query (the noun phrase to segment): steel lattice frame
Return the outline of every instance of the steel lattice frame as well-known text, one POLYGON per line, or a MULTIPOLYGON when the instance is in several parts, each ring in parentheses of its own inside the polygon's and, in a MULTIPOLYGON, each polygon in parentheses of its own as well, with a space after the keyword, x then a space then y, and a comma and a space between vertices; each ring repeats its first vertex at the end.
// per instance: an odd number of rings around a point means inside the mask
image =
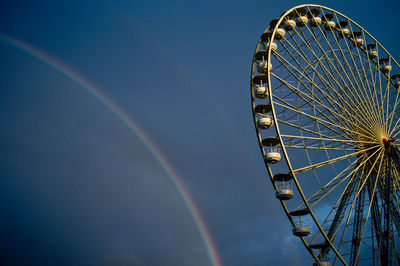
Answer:
POLYGON ((332 9, 317 5, 300 5, 289 10, 273 21, 261 36, 254 54, 251 73, 251 95, 253 116, 260 148, 271 180, 278 197, 282 191, 293 191, 291 195, 279 199, 295 231, 318 265, 339 264, 352 265, 363 264, 400 265, 400 169, 398 144, 395 140, 400 133, 400 74, 400 66, 375 38, 358 24, 346 16, 332 9), (278 149, 283 156, 279 162, 267 160, 267 154, 278 149), (273 120, 272 124, 259 126, 263 117, 273 120), (264 88, 268 89, 262 94, 264 88))

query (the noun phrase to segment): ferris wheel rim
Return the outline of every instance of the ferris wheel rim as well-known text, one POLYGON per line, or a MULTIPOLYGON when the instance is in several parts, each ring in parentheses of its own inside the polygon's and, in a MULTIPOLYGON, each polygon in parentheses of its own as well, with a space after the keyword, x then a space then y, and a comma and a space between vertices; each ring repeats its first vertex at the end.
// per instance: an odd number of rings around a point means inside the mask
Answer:
MULTIPOLYGON (((276 115, 274 104, 271 80, 271 69, 268 68, 266 75, 269 93, 269 102, 271 106, 273 119, 275 126, 276 135, 279 140, 282 152, 284 156, 287 165, 306 208, 310 211, 311 216, 314 223, 317 227, 328 243, 330 247, 335 253, 338 258, 346 265, 346 262, 340 253, 329 239, 314 214, 313 209, 309 206, 307 197, 305 196, 299 183, 295 171, 292 166, 290 157, 286 149, 279 126, 280 124, 276 115)), ((280 25, 288 14, 302 7, 312 7, 329 10, 341 16, 361 29, 361 31, 368 35, 368 37, 374 40, 378 46, 386 52, 394 64, 400 67, 396 60, 391 55, 373 36, 360 25, 347 16, 333 9, 321 5, 311 4, 302 4, 294 7, 283 13, 277 22, 271 35, 270 41, 273 42, 277 33, 278 25, 280 25)), ((253 58, 251 74, 251 93, 253 117, 261 151, 264 157, 265 155, 260 132, 257 126, 257 117, 255 111, 255 97, 253 87, 253 80, 255 72, 255 58, 253 58)), ((303 243, 312 256, 318 261, 317 255, 312 251, 311 247, 304 239, 304 237, 300 237, 303 243)), ((285 203, 281 200, 282 205, 292 225, 295 226, 293 219, 285 203)), ((265 163, 272 183, 275 189, 277 185, 273 179, 273 175, 269 165, 265 163)), ((268 65, 271 64, 272 52, 271 45, 268 49, 267 56, 268 65)), ((256 52, 259 48, 261 43, 260 39, 255 50, 256 52)), ((264 33, 268 31, 272 27, 268 27, 264 33)))

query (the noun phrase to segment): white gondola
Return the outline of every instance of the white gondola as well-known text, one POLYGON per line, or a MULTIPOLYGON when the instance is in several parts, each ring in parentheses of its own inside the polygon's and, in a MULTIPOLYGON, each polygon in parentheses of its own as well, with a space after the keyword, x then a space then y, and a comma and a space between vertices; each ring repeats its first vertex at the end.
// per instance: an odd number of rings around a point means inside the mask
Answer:
POLYGON ((257 127, 260 129, 268 129, 273 126, 273 118, 270 116, 264 116, 260 118, 259 118, 257 122, 257 127))
POLYGON ((276 30, 275 39, 279 40, 283 38, 284 38, 286 32, 285 31, 283 28, 277 28, 276 30))
POLYGON ((350 35, 350 29, 346 28, 342 28, 340 31, 340 32, 339 36, 343 38, 344 37, 349 37, 350 35))
POLYGON ((325 30, 330 31, 334 29, 336 25, 335 21, 326 21, 326 23, 324 27, 325 30))
POLYGON ((400 73, 398 73, 393 75, 392 75, 390 79, 392 80, 394 86, 398 91, 400 87, 400 73))
POLYGON ((386 74, 390 72, 392 70, 392 66, 390 64, 390 58, 388 57, 383 58, 379 59, 379 64, 384 65, 381 67, 381 71, 386 74))
POLYGON ((363 46, 365 42, 364 43, 364 39, 360 38, 356 38, 354 41, 354 45, 357 47, 361 47, 363 46))
POLYGON ((301 226, 296 226, 296 227, 292 229, 292 231, 294 235, 300 237, 304 237, 310 234, 311 231, 310 226, 309 226, 299 225, 301 226))
POLYGON ((287 184, 283 183, 283 184, 278 185, 278 189, 275 192, 276 198, 282 200, 288 200, 292 198, 294 194, 291 184, 287 184))
POLYGON ((272 42, 267 42, 264 47, 265 47, 266 50, 270 49, 268 48, 271 47, 271 52, 273 53, 277 51, 277 44, 274 42, 270 43, 272 42))
POLYGON ((296 27, 296 23, 295 20, 291 19, 288 20, 284 22, 284 27, 287 31, 291 31, 292 30, 296 27))
POLYGON ((373 51, 369 51, 368 54, 369 58, 372 59, 376 58, 378 56, 378 52, 375 50, 371 50, 373 51))
POLYGON ((389 73, 391 71, 392 67, 391 65, 386 65, 382 67, 382 72, 385 73, 389 73))
POLYGON ((269 69, 270 70, 272 69, 272 65, 270 62, 268 65, 268 61, 264 60, 262 61, 260 61, 257 66, 257 69, 259 73, 267 73, 269 69))
POLYGON ((310 211, 306 208, 302 209, 300 209, 293 211, 289 213, 291 216, 295 216, 298 217, 298 222, 297 222, 292 230, 293 234, 296 236, 303 237, 309 235, 311 231, 310 226, 308 221, 302 221, 301 217, 306 215, 310 214, 310 211))
POLYGON ((264 158, 267 163, 272 164, 279 162, 281 159, 281 155, 279 151, 277 149, 271 148, 271 150, 266 154, 264 158))
POLYGON ((375 51, 376 43, 368 43, 370 44, 366 44, 365 48, 368 54, 368 56, 370 59, 374 59, 378 56, 378 52, 376 49, 375 51))
POLYGON ((308 24, 308 17, 304 15, 300 15, 302 16, 297 17, 296 22, 299 27, 302 27, 308 24))
POLYGON ((264 98, 268 97, 268 91, 267 87, 263 86, 257 86, 255 92, 255 97, 260 99, 264 99, 264 98))
POLYGON ((312 17, 310 20, 310 24, 312 27, 316 27, 320 25, 322 22, 321 17, 312 17))

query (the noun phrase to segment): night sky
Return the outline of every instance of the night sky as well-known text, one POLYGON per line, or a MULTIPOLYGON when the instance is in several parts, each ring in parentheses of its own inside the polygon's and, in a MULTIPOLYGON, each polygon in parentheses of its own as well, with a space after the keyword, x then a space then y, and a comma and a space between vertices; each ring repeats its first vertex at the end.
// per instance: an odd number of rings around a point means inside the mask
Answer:
MULTIPOLYGON (((34 1, 2 0, 0 4, 0 236, 0 265, 213 265, 207 243, 215 245, 214 253, 220 258, 220 265, 310 265, 313 261, 300 241, 292 235, 289 221, 275 196, 259 150, 251 113, 249 80, 253 53, 259 38, 271 20, 302 1, 120 1, 70 0, 34 1), (104 95, 99 98, 72 77, 72 72, 104 95), (21 45, 52 59, 53 65, 23 49, 21 45), (201 232, 199 224, 204 226, 208 235, 201 232), (137 128, 128 127, 126 118, 137 128), (182 189, 186 189, 188 197, 182 196, 182 189)), ((366 1, 330 0, 317 3, 337 10, 352 18, 369 32, 398 60, 400 35, 398 1, 366 1)))

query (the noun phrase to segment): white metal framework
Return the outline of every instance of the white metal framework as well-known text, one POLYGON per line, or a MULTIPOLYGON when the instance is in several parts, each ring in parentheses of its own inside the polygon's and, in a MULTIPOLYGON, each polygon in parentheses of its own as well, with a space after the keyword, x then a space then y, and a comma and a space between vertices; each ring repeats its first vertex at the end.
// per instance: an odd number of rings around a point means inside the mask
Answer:
POLYGON ((269 26, 261 36, 254 53, 251 75, 251 92, 253 116, 260 148, 277 197, 281 203, 292 225, 293 234, 299 237, 318 265, 342 264, 347 265, 400 265, 400 164, 397 138, 400 133, 400 93, 400 66, 382 45, 358 24, 346 16, 332 9, 317 5, 299 5, 285 12, 278 18, 271 21, 269 26))

